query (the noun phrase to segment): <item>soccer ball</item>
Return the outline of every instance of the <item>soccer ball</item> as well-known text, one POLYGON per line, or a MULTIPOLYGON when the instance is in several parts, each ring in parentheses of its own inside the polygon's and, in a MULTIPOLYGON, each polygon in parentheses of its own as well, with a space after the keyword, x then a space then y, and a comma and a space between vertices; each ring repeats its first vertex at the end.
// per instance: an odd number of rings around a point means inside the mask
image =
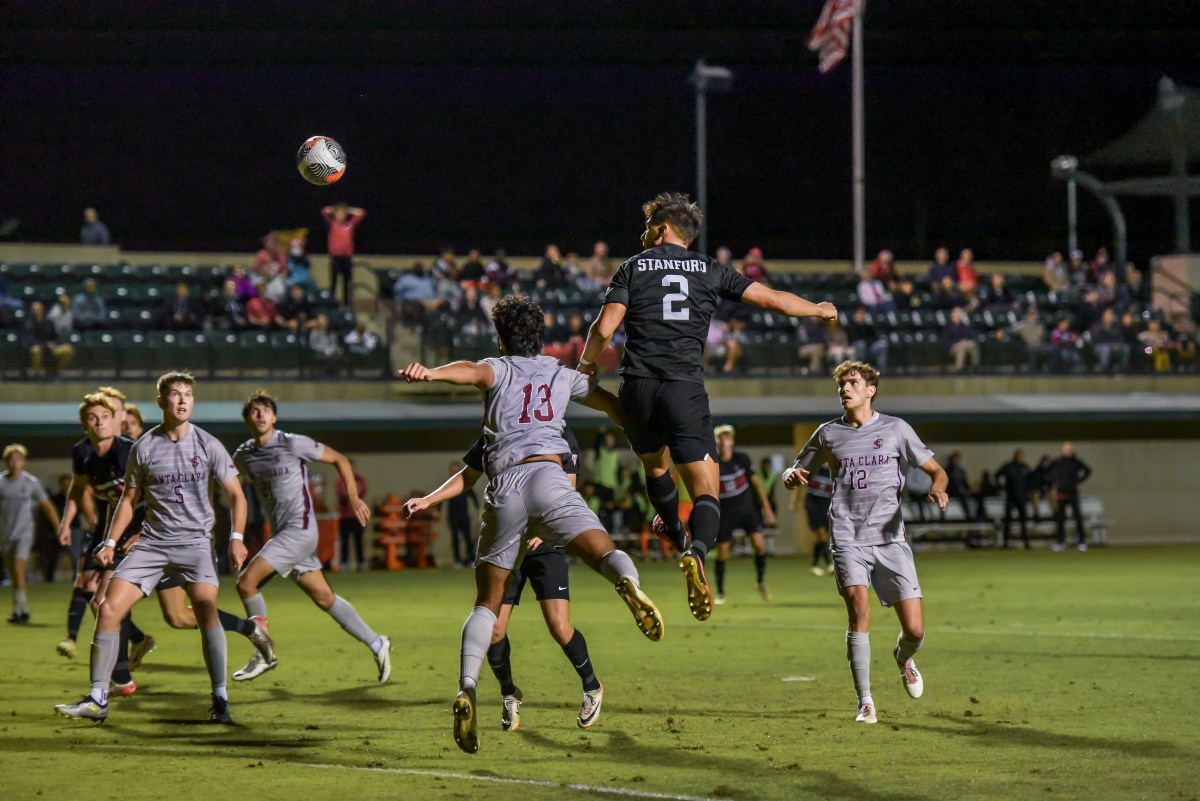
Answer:
POLYGON ((323 136, 312 136, 303 143, 297 155, 297 167, 302 177, 310 183, 321 186, 332 184, 343 176, 346 166, 346 156, 344 150, 334 139, 323 136))

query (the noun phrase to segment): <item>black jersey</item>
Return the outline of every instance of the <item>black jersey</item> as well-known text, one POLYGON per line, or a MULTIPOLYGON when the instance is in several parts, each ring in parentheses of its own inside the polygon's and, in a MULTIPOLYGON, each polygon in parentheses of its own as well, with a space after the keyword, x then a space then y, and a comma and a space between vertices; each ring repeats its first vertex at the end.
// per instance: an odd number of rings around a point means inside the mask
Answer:
MULTIPOLYGON (((86 439, 76 445, 73 454, 73 468, 77 474, 85 476, 89 486, 92 490, 99 530, 106 531, 108 522, 124 490, 124 478, 134 440, 123 436, 117 436, 104 456, 99 455, 92 444, 86 439), (76 455, 83 457, 76 461, 76 455)), ((126 529, 122 541, 140 531, 144 507, 140 505, 135 511, 134 519, 126 529)))
POLYGON ((627 340, 620 373, 624 376, 643 377, 703 382, 704 349, 710 322, 720 297, 738 301, 752 282, 728 265, 724 265, 709 257, 672 244, 664 244, 647 250, 623 263, 613 276, 604 303, 620 303, 628 307, 624 320, 627 340))
POLYGON ((754 475, 753 466, 749 456, 743 452, 734 451, 729 460, 719 460, 720 494, 720 499, 723 506, 755 502, 755 496, 751 489, 751 480, 754 475))

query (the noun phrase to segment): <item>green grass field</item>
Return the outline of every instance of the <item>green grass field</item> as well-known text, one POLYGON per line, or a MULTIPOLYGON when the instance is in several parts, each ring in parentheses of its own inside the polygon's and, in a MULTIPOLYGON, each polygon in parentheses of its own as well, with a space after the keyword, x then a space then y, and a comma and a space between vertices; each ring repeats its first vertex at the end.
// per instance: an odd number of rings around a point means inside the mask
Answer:
MULTIPOLYGON (((55 717, 53 704, 77 700, 89 687, 86 641, 74 663, 55 655, 69 592, 65 584, 31 589, 32 625, 5 628, 0 639, 0 798, 85 797, 90 799, 473 798, 538 800, 598 797, 771 799, 822 798, 890 801, 979 798, 1196 799, 1200 794, 1200 592, 1200 548, 1172 547, 1067 552, 935 552, 917 556, 926 600, 927 640, 917 660, 925 677, 925 696, 916 702, 905 695, 889 655, 898 629, 892 611, 874 607, 873 688, 881 722, 873 727, 853 723, 855 699, 844 657, 845 613, 830 578, 811 576, 806 560, 773 559, 768 577, 775 599, 768 605, 753 593, 751 560, 731 562, 728 602, 704 625, 687 615, 679 573, 662 563, 643 566, 643 584, 665 613, 666 638, 653 644, 640 635, 624 606, 600 578, 576 566, 573 611, 606 689, 602 718, 588 733, 576 728, 579 682, 530 602, 515 614, 511 631, 515 677, 525 693, 520 733, 500 732, 498 686, 485 665, 481 684, 481 750, 470 757, 454 746, 449 708, 455 692, 460 628, 472 602, 471 574, 446 570, 333 577, 334 586, 379 630, 395 639, 393 679, 379 687, 370 654, 284 581, 267 589, 280 666, 253 682, 229 684, 235 727, 207 725, 207 682, 197 633, 167 631, 150 599, 134 615, 160 644, 138 672, 139 693, 112 703, 108 722, 101 726, 55 717)), ((247 641, 230 635, 230 671, 251 656, 247 641)), ((222 591, 224 609, 241 610, 230 581, 222 591)))

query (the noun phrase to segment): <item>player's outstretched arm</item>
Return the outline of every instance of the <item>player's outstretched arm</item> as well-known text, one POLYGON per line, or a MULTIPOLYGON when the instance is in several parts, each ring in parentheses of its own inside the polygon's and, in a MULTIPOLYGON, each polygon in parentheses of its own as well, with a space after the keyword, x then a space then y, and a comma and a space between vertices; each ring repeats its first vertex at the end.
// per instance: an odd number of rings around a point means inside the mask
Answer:
POLYGON ((247 517, 247 505, 238 476, 234 475, 220 484, 230 503, 231 529, 231 537, 229 545, 229 555, 231 564, 235 570, 240 570, 246 559, 248 552, 243 541, 232 536, 235 532, 240 537, 245 528, 247 517))
POLYGON ((67 498, 61 519, 57 529, 57 535, 60 545, 65 547, 70 545, 71 537, 71 527, 79 511, 79 506, 82 500, 86 483, 86 477, 80 474, 73 474, 67 494, 67 498))
POLYGON ((592 377, 598 373, 596 362, 600 355, 608 346, 612 337, 623 320, 627 310, 627 305, 619 303, 608 303, 603 306, 600 314, 590 327, 588 337, 580 354, 578 370, 592 377))
POLYGON ((775 290, 758 283, 752 283, 742 295, 742 301, 763 309, 780 313, 792 317, 817 317, 827 320, 835 320, 838 316, 837 308, 830 302, 814 303, 791 293, 775 290))
POLYGON ((346 492, 350 507, 361 525, 365 526, 371 515, 370 507, 357 494, 357 484, 349 460, 342 454, 324 444, 319 461, 323 463, 334 464, 340 478, 346 488, 346 492))
POLYGON ((932 486, 928 495, 928 500, 935 502, 944 512, 948 503, 947 487, 948 483, 948 477, 945 471, 938 463, 935 458, 931 458, 919 466, 921 470, 929 475, 933 479, 932 486))
POLYGON ((410 517, 414 514, 444 501, 461 495, 476 483, 482 473, 470 467, 464 467, 445 481, 441 486, 431 493, 423 497, 410 499, 404 505, 404 513, 406 517, 410 517))
POLYGON ((606 389, 597 385, 581 403, 589 408, 603 412, 614 425, 623 428, 620 407, 618 398, 606 389))
POLYGON ((432 369, 418 363, 412 363, 399 372, 399 376, 408 382, 435 381, 465 386, 474 386, 482 390, 490 389, 494 382, 494 373, 490 365, 482 362, 458 361, 432 369))
POLYGON ((95 561, 104 567, 112 562, 116 542, 119 541, 133 519, 135 507, 141 497, 141 488, 131 486, 127 483, 115 510, 111 517, 105 539, 101 547, 96 551, 95 561))

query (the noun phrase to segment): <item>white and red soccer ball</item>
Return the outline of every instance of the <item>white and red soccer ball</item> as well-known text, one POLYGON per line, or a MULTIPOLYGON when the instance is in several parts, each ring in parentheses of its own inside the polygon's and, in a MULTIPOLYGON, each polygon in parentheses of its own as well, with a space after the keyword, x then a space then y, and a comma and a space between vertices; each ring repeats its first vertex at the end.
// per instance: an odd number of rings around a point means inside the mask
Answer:
POLYGON ((297 168, 303 178, 314 185, 322 186, 329 185, 339 180, 345 172, 347 162, 345 152, 339 143, 330 137, 322 136, 312 136, 303 143, 297 155, 297 168))

